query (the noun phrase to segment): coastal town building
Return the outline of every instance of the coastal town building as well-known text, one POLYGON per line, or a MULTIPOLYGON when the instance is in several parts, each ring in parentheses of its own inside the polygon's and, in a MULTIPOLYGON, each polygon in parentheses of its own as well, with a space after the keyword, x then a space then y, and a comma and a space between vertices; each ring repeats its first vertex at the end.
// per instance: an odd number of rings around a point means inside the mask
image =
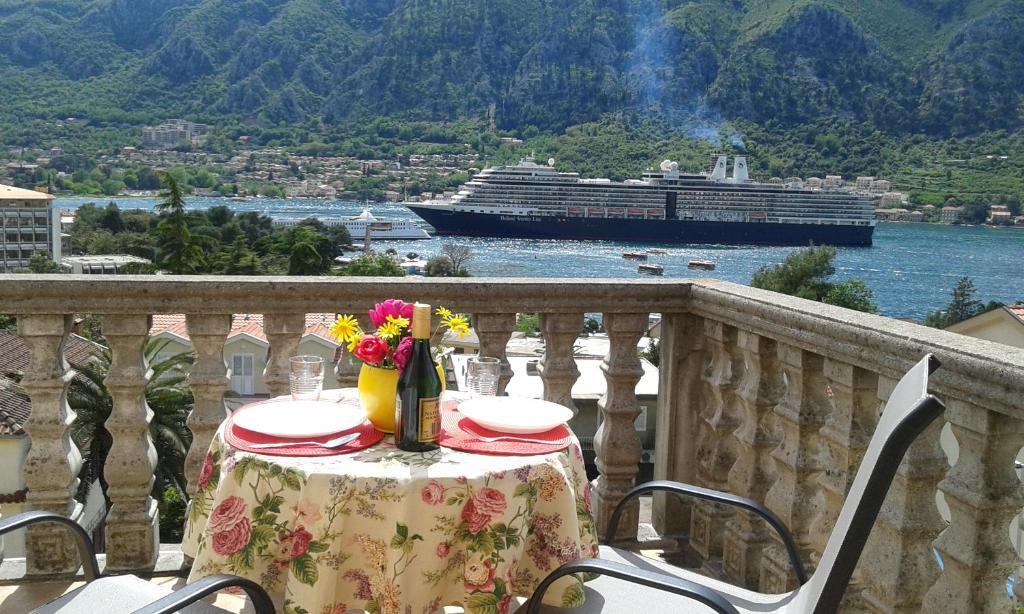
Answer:
POLYGON ((1014 223, 1012 214, 1006 205, 992 205, 990 208, 989 223, 993 225, 1011 225, 1014 223))
MULTIPOLYGON (((231 372, 230 398, 265 397, 270 394, 264 378, 270 344, 263 327, 263 316, 259 314, 235 314, 232 319, 232 327, 225 340, 223 354, 226 363, 231 372)), ((306 315, 305 331, 295 353, 299 355, 312 355, 322 357, 327 365, 335 365, 341 347, 328 330, 337 317, 333 313, 311 313, 306 315)), ((151 338, 164 339, 167 343, 158 353, 158 358, 193 351, 184 314, 154 314, 149 334, 151 338)), ((332 377, 324 377, 324 389, 337 388, 337 381, 332 377)))
POLYGON ((182 144, 188 144, 198 140, 207 134, 208 125, 195 123, 180 119, 171 119, 160 125, 153 127, 143 127, 143 147, 162 149, 172 148, 182 144))
POLYGON ((959 220, 962 213, 962 207, 948 206, 941 208, 939 220, 941 223, 950 224, 955 223, 959 220))
POLYGON ((987 312, 960 322, 949 327, 946 330, 977 338, 996 342, 1024 349, 1024 303, 1012 306, 1004 306, 987 312))
POLYGON ((62 237, 59 210, 53 206, 54 197, 48 193, 5 185, 0 185, 0 273, 14 272, 27 266, 32 255, 37 252, 44 253, 55 261, 60 262, 62 251, 62 237))
POLYGON ((151 260, 131 255, 115 254, 113 255, 97 255, 65 256, 60 259, 60 263, 66 272, 74 274, 112 274, 125 273, 125 269, 136 269, 141 266, 151 264, 151 260))
POLYGON ((899 192, 892 192, 888 191, 883 193, 879 203, 881 207, 900 207, 904 202, 904 195, 899 192))

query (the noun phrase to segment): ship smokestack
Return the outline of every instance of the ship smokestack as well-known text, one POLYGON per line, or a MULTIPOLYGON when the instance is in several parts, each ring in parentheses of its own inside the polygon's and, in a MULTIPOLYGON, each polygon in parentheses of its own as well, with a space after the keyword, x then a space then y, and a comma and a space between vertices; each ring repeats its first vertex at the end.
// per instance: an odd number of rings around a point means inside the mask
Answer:
POLYGON ((718 155, 709 179, 716 181, 720 181, 726 179, 727 167, 727 159, 725 155, 718 155))
POLYGON ((736 156, 734 159, 734 164, 732 180, 736 183, 747 182, 749 179, 746 156, 736 156))

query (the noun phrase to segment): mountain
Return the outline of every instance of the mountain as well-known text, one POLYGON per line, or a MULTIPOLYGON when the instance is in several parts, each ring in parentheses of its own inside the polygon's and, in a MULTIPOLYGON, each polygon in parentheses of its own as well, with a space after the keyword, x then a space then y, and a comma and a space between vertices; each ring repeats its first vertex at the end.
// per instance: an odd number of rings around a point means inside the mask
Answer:
POLYGON ((958 136, 1019 127, 1024 119, 1024 4, 1016 0, 11 0, 9 0, 0 0, 0 99, 0 122, 73 115, 136 124, 174 114, 215 121, 221 116, 268 125, 344 123, 382 115, 411 119, 487 118, 491 110, 500 127, 554 129, 592 121, 609 112, 653 109, 668 117, 713 124, 730 118, 787 126, 834 118, 863 122, 886 131, 958 136))

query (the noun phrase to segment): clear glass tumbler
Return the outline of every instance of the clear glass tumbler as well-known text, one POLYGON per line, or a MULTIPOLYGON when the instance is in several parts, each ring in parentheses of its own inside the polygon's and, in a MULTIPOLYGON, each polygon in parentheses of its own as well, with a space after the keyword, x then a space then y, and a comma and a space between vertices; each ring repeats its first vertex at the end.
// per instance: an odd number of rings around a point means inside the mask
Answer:
POLYGON ((290 373, 289 377, 292 400, 318 400, 323 387, 324 367, 324 361, 322 357, 316 356, 296 356, 290 358, 290 373))
POLYGON ((468 358, 467 365, 466 381, 468 391, 477 396, 496 396, 501 372, 501 361, 497 358, 476 356, 468 358))

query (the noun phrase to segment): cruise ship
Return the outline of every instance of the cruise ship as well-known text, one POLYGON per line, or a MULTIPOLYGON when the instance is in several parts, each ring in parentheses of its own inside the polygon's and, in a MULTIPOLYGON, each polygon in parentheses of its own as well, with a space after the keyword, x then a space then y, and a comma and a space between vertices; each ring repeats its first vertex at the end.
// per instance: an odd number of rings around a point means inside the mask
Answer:
POLYGON ((450 199, 404 204, 441 234, 473 236, 636 241, 641 242, 714 244, 871 246, 875 224, 873 196, 835 189, 806 186, 800 180, 759 182, 749 179, 746 156, 735 156, 731 176, 727 172, 727 155, 713 155, 710 173, 681 173, 676 162, 664 161, 658 170, 643 173, 642 178, 618 182, 605 179, 583 179, 576 173, 555 171, 552 159, 545 165, 525 157, 518 165, 487 168, 478 173, 450 199))
MULTIPOLYGON (((368 210, 364 210, 360 215, 352 217, 323 217, 313 216, 326 226, 345 226, 353 239, 364 239, 368 233, 371 240, 404 240, 429 239, 430 236, 426 230, 413 221, 407 220, 384 220, 376 217, 368 210)), ((286 226, 295 226, 309 218, 277 217, 272 220, 275 225, 286 226)))

